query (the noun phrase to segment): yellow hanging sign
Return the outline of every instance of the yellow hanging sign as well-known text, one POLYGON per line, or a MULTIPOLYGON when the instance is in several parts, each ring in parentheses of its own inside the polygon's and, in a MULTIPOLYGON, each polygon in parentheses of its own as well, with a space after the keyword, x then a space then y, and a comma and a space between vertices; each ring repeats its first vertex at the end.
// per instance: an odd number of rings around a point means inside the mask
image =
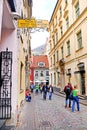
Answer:
POLYGON ((28 19, 30 20, 26 19, 19 19, 18 22, 18 28, 36 28, 36 20, 34 19, 28 19))

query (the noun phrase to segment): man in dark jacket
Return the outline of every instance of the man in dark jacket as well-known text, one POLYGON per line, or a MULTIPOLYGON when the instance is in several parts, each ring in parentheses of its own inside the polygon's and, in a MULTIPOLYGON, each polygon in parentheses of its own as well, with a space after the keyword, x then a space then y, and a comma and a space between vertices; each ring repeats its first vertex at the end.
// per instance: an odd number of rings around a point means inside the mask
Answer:
POLYGON ((46 100, 46 99, 48 88, 46 84, 44 84, 42 89, 43 95, 43 99, 46 100))
POLYGON ((71 107, 71 102, 70 95, 73 88, 72 87, 70 83, 69 83, 64 87, 64 91, 66 95, 65 102, 65 109, 67 107, 68 103, 69 100, 69 107, 71 107))

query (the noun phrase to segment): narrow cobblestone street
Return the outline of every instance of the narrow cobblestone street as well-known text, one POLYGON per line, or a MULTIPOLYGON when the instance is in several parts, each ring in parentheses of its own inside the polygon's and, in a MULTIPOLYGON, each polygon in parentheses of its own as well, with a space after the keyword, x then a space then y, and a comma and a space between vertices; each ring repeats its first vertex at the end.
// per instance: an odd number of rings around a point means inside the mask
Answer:
POLYGON ((26 102, 23 107, 21 114, 20 122, 18 127, 16 127, 16 130, 87 130, 87 106, 80 104, 81 111, 79 113, 76 109, 74 113, 72 113, 70 108, 64 108, 64 103, 65 99, 62 97, 55 95, 53 95, 53 99, 51 100, 47 99, 49 98, 47 97, 46 101, 42 99, 42 95, 40 94, 37 95, 33 94, 32 97, 32 102, 26 102))

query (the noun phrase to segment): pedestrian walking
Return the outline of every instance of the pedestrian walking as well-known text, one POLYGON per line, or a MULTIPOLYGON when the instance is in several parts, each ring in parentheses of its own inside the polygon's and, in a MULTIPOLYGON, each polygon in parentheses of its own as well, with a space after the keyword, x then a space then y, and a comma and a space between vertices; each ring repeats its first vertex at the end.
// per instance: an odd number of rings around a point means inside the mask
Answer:
POLYGON ((39 90, 39 85, 37 83, 35 86, 35 93, 38 94, 39 90))
POLYGON ((78 94, 79 96, 79 90, 77 89, 77 85, 75 85, 73 91, 72 92, 73 96, 72 107, 72 112, 74 112, 75 108, 75 102, 77 105, 77 111, 80 111, 79 99, 78 94))
POLYGON ((34 84, 32 82, 30 86, 31 92, 32 94, 34 89, 34 84))
POLYGON ((70 95, 73 89, 70 83, 69 83, 64 87, 64 91, 66 95, 65 102, 65 109, 67 106, 71 107, 71 102, 70 95))
POLYGON ((51 100, 52 99, 53 89, 52 85, 50 85, 49 88, 49 100, 51 100))
POLYGON ((42 89, 43 95, 43 99, 46 100, 46 99, 48 88, 46 84, 44 84, 42 89))

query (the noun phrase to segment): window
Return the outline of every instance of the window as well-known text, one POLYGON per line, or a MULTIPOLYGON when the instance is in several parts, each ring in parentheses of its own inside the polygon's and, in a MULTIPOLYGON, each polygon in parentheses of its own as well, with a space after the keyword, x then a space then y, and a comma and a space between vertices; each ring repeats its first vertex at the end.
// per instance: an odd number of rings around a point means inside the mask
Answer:
POLYGON ((58 32, 56 32, 56 43, 58 40, 58 32))
POLYGON ((20 90, 22 90, 22 87, 23 83, 22 85, 23 81, 23 63, 21 61, 20 70, 20 90))
POLYGON ((67 0, 65 0, 66 5, 68 3, 67 0))
POLYGON ((56 86, 56 73, 54 73, 54 83, 56 86))
POLYGON ((44 76, 43 73, 43 71, 41 71, 40 76, 44 76))
POLYGON ((61 32, 61 37, 63 34, 63 30, 62 25, 60 28, 61 32))
POLYGON ((57 54, 57 60, 58 62, 59 58, 58 50, 56 56, 57 54))
POLYGON ((69 17, 67 17, 66 20, 66 27, 68 30, 69 24, 69 17))
POLYGON ((60 6, 60 17, 62 14, 62 8, 60 6))
POLYGON ((43 62, 39 62, 38 65, 40 67, 44 67, 45 65, 45 63, 43 62))
POLYGON ((35 71, 35 76, 38 76, 38 71, 35 71))
POLYGON ((52 65, 52 56, 51 58, 51 67, 52 65))
POLYGON ((28 5, 31 6, 32 2, 32 0, 28 0, 28 5))
POLYGON ((46 76, 49 76, 49 71, 46 71, 46 76))
POLYGON ((57 15, 56 17, 56 26, 57 24, 57 15))
POLYGON ((62 48, 61 46, 61 53, 63 59, 64 57, 63 46, 62 48))
POLYGON ((67 44, 67 55, 70 55, 70 41, 68 41, 67 44))
POLYGON ((77 36, 78 48, 79 50, 82 46, 82 37, 81 30, 78 34, 77 32, 77 36))
POLYGON ((55 45, 55 36, 53 39, 53 45, 55 45))
POLYGON ((52 48, 52 44, 50 42, 50 51, 52 48))
POLYGON ((71 73, 71 69, 72 68, 68 69, 68 73, 71 73))
POLYGON ((55 53, 53 56, 54 62, 54 66, 55 64, 55 53))
POLYGON ((80 14, 79 2, 78 1, 75 7, 76 18, 78 18, 80 14))

